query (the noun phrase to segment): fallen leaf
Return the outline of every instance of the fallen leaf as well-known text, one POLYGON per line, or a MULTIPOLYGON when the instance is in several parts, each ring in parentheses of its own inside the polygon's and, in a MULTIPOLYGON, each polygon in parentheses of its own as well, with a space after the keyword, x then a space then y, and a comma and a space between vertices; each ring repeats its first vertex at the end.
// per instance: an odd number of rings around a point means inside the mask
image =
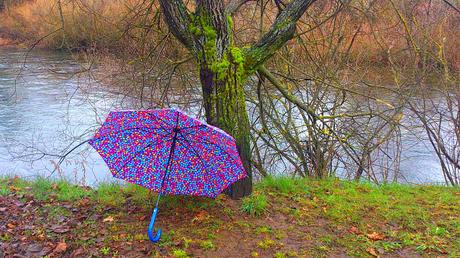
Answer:
POLYGON ((352 226, 348 231, 351 233, 356 234, 360 234, 360 232, 358 228, 354 226, 352 226))
POLYGON ((54 254, 57 254, 62 253, 66 251, 68 247, 66 243, 64 242, 59 242, 56 246, 53 251, 54 254))
POLYGON ((39 244, 31 244, 27 247, 26 251, 28 252, 35 253, 39 252, 44 248, 39 244))
POLYGON ((55 225, 51 227, 51 230, 56 233, 65 233, 70 231, 70 227, 66 226, 55 225))
POLYGON ((367 252, 373 256, 375 257, 379 257, 378 253, 377 252, 374 248, 369 247, 369 248, 366 249, 366 253, 367 252))
POLYGON ((71 253, 70 257, 76 257, 80 256, 84 254, 84 250, 83 248, 79 248, 77 249, 71 253))
POLYGON ((9 187, 10 191, 15 192, 21 189, 14 186, 11 186, 9 187))
POLYGON ((383 234, 375 232, 371 232, 373 233, 367 234, 367 236, 368 238, 374 241, 382 240, 386 237, 383 234))
POLYGON ((0 210, 0 212, 4 212, 8 209, 5 207, 1 207, 0 210))
POLYGON ((7 226, 9 229, 12 229, 16 227, 14 224, 10 223, 8 223, 7 226))
POLYGON ((38 240, 43 241, 45 239, 45 235, 46 234, 42 233, 38 235, 37 238, 38 240))
POLYGON ((79 201, 78 205, 81 206, 85 206, 89 205, 90 201, 89 199, 83 199, 79 201))
POLYGON ((109 216, 105 218, 104 217, 103 222, 113 222, 114 220, 115 219, 111 216, 109 216))
POLYGON ((208 212, 207 212, 203 210, 204 211, 200 211, 192 220, 192 222, 198 221, 199 222, 204 220, 208 218, 209 218, 209 216, 208 212))

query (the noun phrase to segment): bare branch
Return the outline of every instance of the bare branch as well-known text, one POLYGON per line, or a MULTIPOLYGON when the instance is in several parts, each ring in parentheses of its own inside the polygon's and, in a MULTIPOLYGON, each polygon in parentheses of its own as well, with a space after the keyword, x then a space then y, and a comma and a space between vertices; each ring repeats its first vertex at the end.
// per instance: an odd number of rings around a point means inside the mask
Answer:
POLYGON ((232 15, 238 11, 240 7, 241 7, 248 2, 253 1, 255 0, 233 0, 229 2, 226 7, 226 12, 230 15, 232 15))
POLYGON ((192 36, 189 31, 188 28, 191 23, 189 13, 185 5, 182 0, 160 0, 161 9, 164 15, 164 19, 168 26, 171 32, 183 45, 189 49, 192 49, 193 43, 192 36))
POLYGON ((294 0, 281 12, 269 30, 260 40, 247 50, 246 55, 246 67, 248 70, 252 70, 265 62, 269 58, 288 41, 293 38, 295 31, 297 22, 305 12, 316 0, 294 0))

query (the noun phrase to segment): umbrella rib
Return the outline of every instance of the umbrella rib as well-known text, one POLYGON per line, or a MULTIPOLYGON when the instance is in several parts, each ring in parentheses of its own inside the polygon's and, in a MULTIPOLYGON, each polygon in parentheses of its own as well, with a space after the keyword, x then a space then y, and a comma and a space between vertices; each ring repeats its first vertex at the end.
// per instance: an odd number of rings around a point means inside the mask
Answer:
MULTIPOLYGON (((151 142, 144 147, 139 150, 136 151, 135 155, 133 155, 125 162, 123 164, 120 168, 117 169, 117 171, 119 174, 121 169, 122 169, 138 155, 143 153, 146 149, 152 146, 155 142, 151 142)), ((167 140, 168 141, 172 139, 161 139, 160 137, 160 140, 165 141, 167 140)))
POLYGON ((195 129, 201 127, 206 127, 206 125, 202 124, 198 124, 200 125, 196 125, 185 127, 179 128, 182 130, 191 129, 195 129))
POLYGON ((201 163, 207 175, 210 175, 209 171, 207 169, 208 166, 206 165, 205 161, 203 161, 202 157, 201 159, 197 152, 195 148, 191 145, 190 141, 181 133, 178 134, 182 137, 182 139, 186 141, 186 143, 193 152, 196 157, 201 163))
MULTIPOLYGON (((149 113, 146 114, 152 117, 157 120, 161 121, 165 126, 169 126, 168 125, 167 121, 166 121, 160 117, 155 114, 149 113)), ((164 129, 166 127, 164 127, 160 125, 162 129, 163 127, 164 131, 165 130, 167 129, 164 129)))
POLYGON ((194 140, 192 139, 193 142, 203 144, 208 144, 213 145, 217 147, 223 152, 230 157, 235 161, 238 161, 224 149, 219 145, 215 143, 202 139, 202 141, 194 140))

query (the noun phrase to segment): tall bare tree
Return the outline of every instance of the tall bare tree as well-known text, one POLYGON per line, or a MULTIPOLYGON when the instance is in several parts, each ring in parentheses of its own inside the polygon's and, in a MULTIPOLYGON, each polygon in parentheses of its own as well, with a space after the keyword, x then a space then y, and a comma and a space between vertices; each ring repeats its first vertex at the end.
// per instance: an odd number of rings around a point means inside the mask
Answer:
POLYGON ((190 11, 182 0, 160 0, 161 7, 167 24, 171 32, 193 55, 199 67, 203 98, 207 122, 220 128, 231 134, 235 138, 242 161, 249 177, 232 185, 229 193, 232 198, 239 198, 250 194, 252 190, 252 181, 250 141, 250 124, 245 102, 244 83, 247 78, 256 72, 257 68, 269 59, 273 54, 290 40, 294 35, 297 22, 315 0, 293 0, 281 11, 269 29, 256 43, 249 47, 241 48, 234 45, 232 30, 233 23, 232 16, 247 0, 233 0, 225 4, 223 0, 195 0, 195 11, 190 11))

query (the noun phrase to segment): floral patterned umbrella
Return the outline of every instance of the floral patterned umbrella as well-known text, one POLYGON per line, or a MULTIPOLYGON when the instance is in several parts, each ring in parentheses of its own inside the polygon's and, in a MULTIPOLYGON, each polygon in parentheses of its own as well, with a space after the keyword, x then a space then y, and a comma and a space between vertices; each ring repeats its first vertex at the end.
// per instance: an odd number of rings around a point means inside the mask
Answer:
POLYGON ((155 208, 154 208, 148 232, 149 237, 152 242, 157 242, 161 235, 161 228, 154 237, 152 232, 161 195, 186 195, 203 196, 214 198, 230 185, 240 179, 247 176, 241 161, 233 138, 223 131, 191 117, 176 109, 158 109, 160 110, 127 111, 111 112, 102 126, 88 143, 101 155, 114 177, 142 186, 148 189, 159 193, 155 208))

